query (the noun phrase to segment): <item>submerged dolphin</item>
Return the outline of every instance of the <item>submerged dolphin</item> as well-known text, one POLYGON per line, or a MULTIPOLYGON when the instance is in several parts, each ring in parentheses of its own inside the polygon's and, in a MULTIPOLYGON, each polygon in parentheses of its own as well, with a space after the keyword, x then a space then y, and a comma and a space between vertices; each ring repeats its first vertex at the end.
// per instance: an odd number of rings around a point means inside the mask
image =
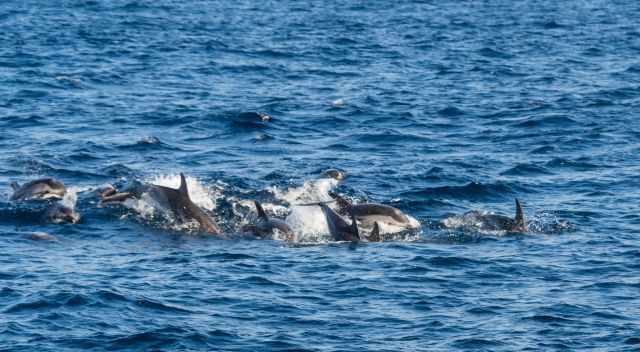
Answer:
POLYGON ((64 223, 70 223, 75 224, 80 221, 80 216, 74 209, 59 203, 55 203, 46 210, 44 216, 47 221, 52 222, 57 224, 64 223))
POLYGON ((144 194, 148 195, 163 207, 170 210, 174 215, 179 223, 184 223, 193 220, 198 222, 202 231, 213 234, 220 234, 220 230, 204 211, 197 206, 189 197, 186 179, 183 173, 180 173, 181 182, 178 189, 150 184, 141 185, 128 192, 123 192, 119 193, 111 186, 101 193, 101 204, 116 202, 122 202, 131 198, 139 198, 144 194))
POLYGON ((440 224, 447 228, 466 226, 472 226, 481 230, 490 231, 526 232, 528 231, 522 207, 518 199, 515 199, 516 210, 514 218, 497 214, 488 214, 477 211, 471 211, 459 216, 442 220, 440 224), (451 218, 462 222, 462 224, 458 223, 452 225, 450 222, 451 218))
POLYGON ((353 204, 348 200, 330 191, 330 196, 334 198, 338 206, 338 213, 342 215, 353 214, 362 225, 366 227, 372 227, 376 222, 409 229, 412 229, 416 227, 404 213, 398 209, 390 206, 376 203, 353 204))
POLYGON ((319 203, 319 205, 324 214, 331 234, 336 241, 343 241, 360 242, 360 237, 359 230, 355 216, 351 213, 351 218, 352 222, 350 226, 344 219, 324 203, 319 203))
POLYGON ((285 240, 289 241, 293 241, 295 237, 294 233, 288 224, 284 221, 279 219, 273 218, 269 218, 262 206, 258 201, 254 201, 254 202, 259 218, 255 225, 249 226, 248 229, 252 230, 257 235, 261 237, 269 236, 274 234, 274 231, 277 231, 281 233, 285 236, 285 240))
POLYGON ((39 179, 26 183, 21 186, 16 182, 12 182, 11 186, 14 192, 10 199, 12 201, 40 200, 45 199, 62 199, 66 193, 66 189, 63 183, 52 178, 42 178, 44 179, 39 179))

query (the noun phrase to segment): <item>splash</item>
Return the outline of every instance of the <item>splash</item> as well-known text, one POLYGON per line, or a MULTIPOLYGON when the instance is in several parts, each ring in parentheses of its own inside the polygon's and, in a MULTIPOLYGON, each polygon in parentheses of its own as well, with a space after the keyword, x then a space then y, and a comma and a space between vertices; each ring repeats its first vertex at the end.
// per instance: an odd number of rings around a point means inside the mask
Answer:
POLYGON ((337 99, 331 102, 331 105, 336 108, 340 108, 345 106, 346 103, 344 99, 340 98, 341 99, 337 99))
POLYGON ((327 223, 324 214, 320 208, 316 206, 293 206, 289 215, 285 220, 292 229, 296 236, 295 238, 295 242, 312 242, 316 243, 321 242, 327 242, 331 240, 327 223))
POLYGON ((551 212, 543 211, 533 215, 528 219, 527 224, 530 233, 560 234, 560 233, 576 231, 576 225, 564 219, 557 218, 557 215, 551 212))
POLYGON ((77 187, 73 186, 66 189, 66 193, 60 202, 62 205, 71 209, 74 209, 78 199, 78 193, 89 191, 93 189, 92 187, 77 187))
POLYGON ((285 190, 281 190, 276 187, 273 187, 269 189, 277 198, 290 204, 294 204, 316 202, 324 202, 333 200, 328 193, 330 190, 338 185, 339 181, 331 178, 324 178, 316 180, 306 181, 302 186, 289 188, 285 190))

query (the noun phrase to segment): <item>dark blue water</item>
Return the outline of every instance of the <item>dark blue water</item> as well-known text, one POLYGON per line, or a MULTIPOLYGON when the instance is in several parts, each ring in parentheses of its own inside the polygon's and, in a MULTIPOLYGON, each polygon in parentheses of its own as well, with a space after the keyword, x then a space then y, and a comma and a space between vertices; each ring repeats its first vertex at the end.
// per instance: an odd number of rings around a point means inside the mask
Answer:
POLYGON ((631 351, 640 349, 640 214, 640 25, 640 3, 632 1, 294 1, 2 1, 0 12, 0 351, 126 350, 199 350, 262 351, 567 350, 631 351), (395 205, 421 222, 420 232, 388 242, 353 245, 309 239, 292 244, 274 240, 220 239, 189 234, 150 221, 132 208, 98 207, 94 188, 137 180, 175 180, 181 170, 198 182, 201 198, 229 234, 243 220, 233 205, 256 198, 277 206, 296 195, 317 196, 311 184, 326 167, 344 169, 349 176, 335 189, 356 199, 395 205), (80 225, 45 224, 28 206, 10 203, 10 183, 45 176, 57 177, 76 191, 80 225), (538 225, 529 234, 501 235, 439 229, 437 222, 444 217, 476 209, 511 215, 515 196, 524 202, 526 216, 538 225), (31 232, 51 233, 58 241, 32 241, 31 232), (272 119, 263 122, 255 112, 268 114, 272 119))

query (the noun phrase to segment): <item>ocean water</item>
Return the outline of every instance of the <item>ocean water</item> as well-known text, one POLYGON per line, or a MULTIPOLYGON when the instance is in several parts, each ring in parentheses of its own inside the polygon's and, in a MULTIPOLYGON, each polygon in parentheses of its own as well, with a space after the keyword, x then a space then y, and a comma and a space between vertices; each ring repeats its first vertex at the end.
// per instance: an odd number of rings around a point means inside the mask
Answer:
POLYGON ((629 1, 570 0, 566 1, 235 1, 30 0, 0 2, 0 351, 210 351, 541 351, 632 351, 640 349, 640 121, 640 2, 629 1), (422 228, 381 243, 344 244, 329 241, 318 208, 294 205, 325 199, 330 188, 357 200, 391 204, 417 219, 422 228), (228 239, 201 236, 158 215, 144 202, 121 207, 98 207, 96 188, 145 181, 177 187, 180 171, 188 175, 191 195, 226 231, 228 239), (10 181, 23 182, 45 176, 61 179, 71 190, 66 200, 83 216, 79 225, 43 223, 36 205, 10 203, 10 181), (514 197, 521 200, 532 231, 526 234, 485 233, 468 229, 446 230, 438 221, 473 210, 512 215, 514 197), (256 199, 293 225, 297 237, 295 243, 235 236, 238 228, 252 221, 251 201, 256 199), (344 170, 349 175, 341 184, 319 178, 328 167, 344 170), (33 232, 49 233, 55 240, 33 241, 33 232))

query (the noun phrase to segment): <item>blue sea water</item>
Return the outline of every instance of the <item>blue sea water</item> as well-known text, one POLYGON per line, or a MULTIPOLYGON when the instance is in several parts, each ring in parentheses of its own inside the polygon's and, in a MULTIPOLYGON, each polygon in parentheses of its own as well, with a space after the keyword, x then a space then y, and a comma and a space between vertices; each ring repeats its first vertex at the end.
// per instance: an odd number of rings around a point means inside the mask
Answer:
POLYGON ((29 0, 0 2, 0 351, 203 350, 250 351, 541 351, 631 351, 640 349, 640 176, 640 2, 631 1, 570 0, 566 1, 236 1, 29 0), (259 198, 286 217, 288 202, 322 196, 327 184, 313 184, 327 167, 345 170, 349 176, 334 189, 355 199, 394 205, 423 224, 419 232, 382 243, 343 244, 310 237, 295 243, 234 237, 221 239, 197 235, 150 221, 139 208, 98 207, 95 189, 109 183, 119 185, 136 180, 175 183, 180 171, 190 176, 199 198, 229 234, 246 220, 236 209, 244 202, 259 198), (44 176, 57 177, 71 189, 83 221, 75 225, 46 224, 30 206, 9 202, 11 181, 22 182, 44 176), (515 197, 523 201, 526 216, 536 224, 530 234, 510 235, 441 229, 438 221, 474 209, 512 215, 515 197), (50 233, 57 241, 32 241, 31 232, 50 233))

